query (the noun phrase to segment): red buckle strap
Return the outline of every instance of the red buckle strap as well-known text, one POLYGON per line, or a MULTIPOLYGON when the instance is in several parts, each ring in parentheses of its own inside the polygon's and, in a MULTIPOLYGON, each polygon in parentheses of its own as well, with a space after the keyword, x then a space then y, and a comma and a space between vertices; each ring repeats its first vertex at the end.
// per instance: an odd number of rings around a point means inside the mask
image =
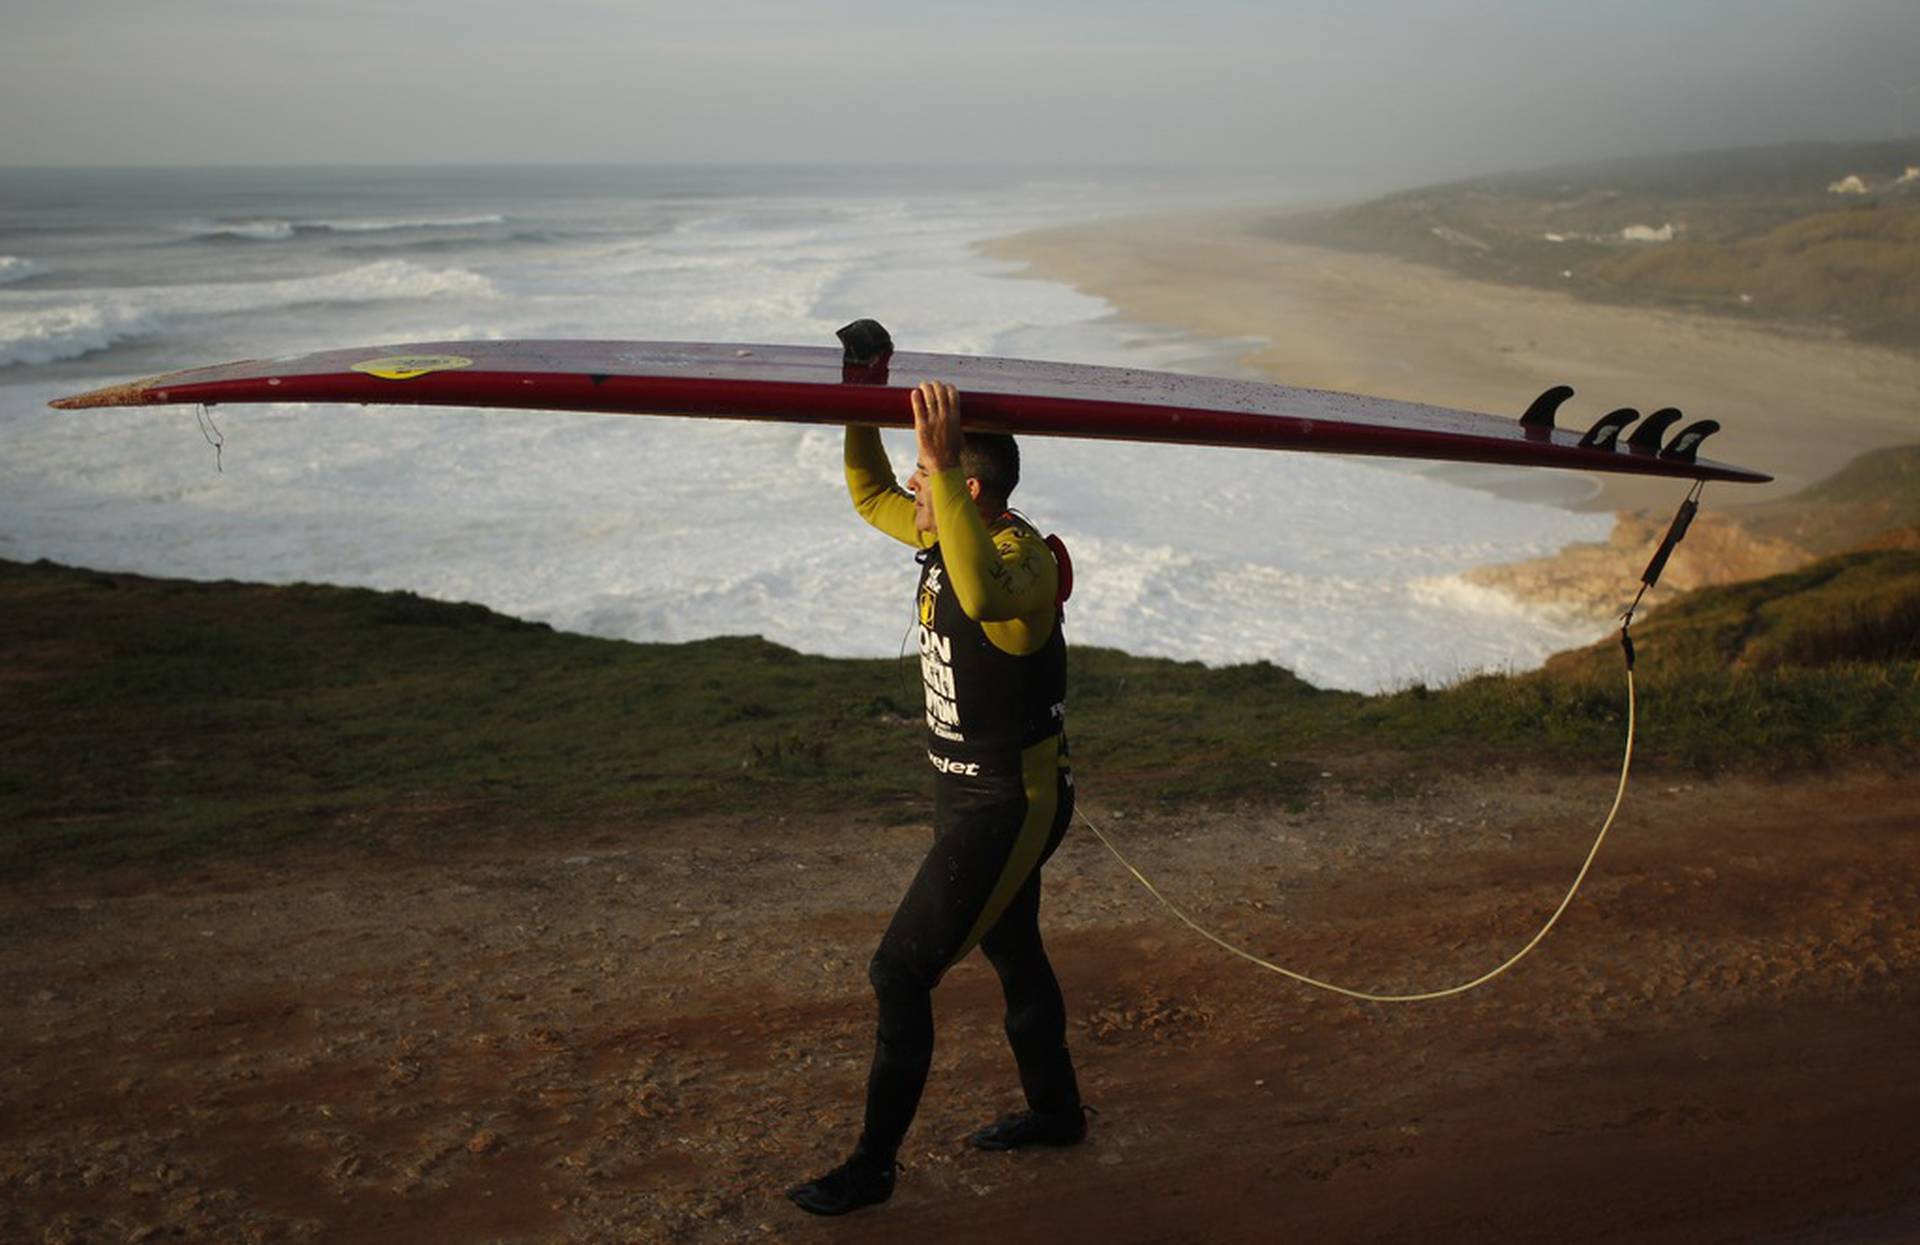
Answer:
POLYGON ((1064 543, 1060 537, 1051 534, 1044 537, 1044 542, 1053 553, 1058 569, 1058 583, 1055 603, 1063 605, 1071 595, 1073 587, 1073 572, 1071 559, 1064 543))

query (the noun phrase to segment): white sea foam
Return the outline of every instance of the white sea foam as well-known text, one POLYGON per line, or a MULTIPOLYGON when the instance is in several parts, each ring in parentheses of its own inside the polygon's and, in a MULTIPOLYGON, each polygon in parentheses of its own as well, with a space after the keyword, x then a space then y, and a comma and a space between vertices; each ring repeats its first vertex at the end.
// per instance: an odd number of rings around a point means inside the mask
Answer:
MULTIPOLYGON (((328 275, 238 286, 231 296, 242 305, 226 309, 247 309, 313 302, 352 302, 433 298, 488 299, 498 293, 493 281, 479 273, 459 268, 433 269, 406 260, 386 259, 328 275)), ((226 293, 225 286, 198 287, 198 296, 217 303, 226 293)))
MULTIPOLYGON (((542 414, 275 407, 221 412, 225 473, 219 476, 189 412, 71 412, 62 437, 35 448, 34 506, 7 527, 24 552, 66 561, 204 578, 319 579, 471 600, 570 630, 643 641, 753 632, 811 653, 870 656, 897 652, 916 572, 909 551, 858 523, 845 499, 836 429, 542 414)), ((1270 659, 1321 685, 1369 689, 1536 663, 1549 651, 1595 637, 1524 609, 1431 590, 1506 532, 1526 533, 1505 547, 1521 557, 1591 534, 1587 517, 1475 496, 1370 464, 1235 451, 1175 450, 1033 439, 1026 444, 1026 509, 1070 544, 1078 574, 1067 623, 1073 640, 1210 663, 1270 659), (1375 498, 1398 498, 1383 516, 1375 498)), ((889 434, 896 463, 911 459, 907 437, 889 434)))
MULTIPOLYGON (((1539 622, 1554 620, 1562 624, 1570 636, 1585 636, 1592 634, 1596 626, 1604 627, 1610 620, 1610 615, 1592 616, 1568 606, 1545 605, 1529 601, 1496 587, 1478 583, 1458 574, 1416 578, 1409 583, 1409 590, 1414 600, 1423 606, 1472 612, 1488 616, 1539 622)), ((1622 590, 1630 588, 1635 582, 1631 575, 1623 575, 1622 590)), ((1627 602, 1624 597, 1620 604, 1623 609, 1627 602)))
POLYGON ((507 217, 501 213, 474 213, 439 216, 356 217, 300 219, 261 217, 187 221, 177 228, 190 238, 212 238, 229 237, 258 242, 282 242, 292 240, 302 231, 348 234, 476 228, 506 223, 507 217))
POLYGON ((55 295, 35 295, 30 302, 0 302, 0 367, 40 364, 80 357, 134 338, 167 331, 186 318, 273 311, 314 304, 347 304, 449 299, 471 302, 494 298, 498 292, 488 278, 464 269, 432 269, 403 260, 387 259, 326 275, 271 281, 137 287, 114 291, 111 297, 85 302, 54 301, 55 295))
MULTIPOLYGON (((1408 606, 1422 617, 1463 619, 1468 624, 1456 669, 1439 673, 1457 676, 1486 672, 1504 673, 1535 668, 1555 653, 1591 644, 1614 631, 1618 620, 1609 614, 1592 614, 1567 606, 1528 601, 1498 589, 1471 582, 1458 573, 1415 578, 1408 585, 1408 606)), ((1622 608, 1627 602, 1636 572, 1631 565, 1621 566, 1622 608)), ((1498 553, 1476 560, 1483 562, 1500 560, 1498 553)), ((1436 673, 1423 671, 1420 677, 1433 681, 1436 673)))
POLYGON ((295 229, 309 229, 342 233, 361 233, 418 230, 473 228, 506 223, 506 216, 497 212, 459 216, 408 218, 388 218, 303 220, 295 223, 295 229))
MULTIPOLYGON (((472 211, 420 212, 409 202, 279 203, 272 218, 290 224, 488 221, 488 208, 561 241, 512 253, 447 250, 445 267, 394 259, 313 276, 305 247, 226 248, 217 270, 242 279, 178 284, 179 247, 128 252, 122 288, 0 293, 0 363, 65 360, 141 336, 139 361, 68 364, 59 386, 17 366, 0 386, 0 555, 202 578, 333 581, 469 600, 568 629, 645 641, 753 632, 813 653, 874 656, 898 651, 916 570, 906 550, 857 522, 844 497, 838 431, 774 424, 344 407, 248 407, 215 412, 227 442, 221 475, 190 411, 44 411, 49 396, 146 370, 355 344, 489 337, 572 337, 833 343, 832 329, 862 315, 883 319, 903 349, 1017 355, 1166 369, 1223 360, 1210 345, 1114 321, 1106 303, 974 254, 979 239, 1094 213, 1089 192, 941 191, 903 182, 897 193, 640 198, 610 207, 492 197, 472 211), (159 249, 171 253, 164 276, 145 267, 159 249)), ((1026 442, 1022 506, 1072 546, 1080 582, 1068 612, 1073 640, 1214 663, 1266 658, 1325 685, 1370 688, 1535 662, 1570 634, 1564 620, 1503 600, 1481 599, 1452 577, 1475 563, 1533 556, 1605 533, 1607 519, 1507 501, 1370 463, 1335 458, 1034 439, 1026 442)), ((909 438, 888 434, 897 464, 911 461, 909 438)), ((209 219, 243 220, 210 204, 209 219)))
POLYGON ((47 271, 44 266, 30 259, 8 255, 0 257, 0 284, 8 284, 43 274, 47 271))

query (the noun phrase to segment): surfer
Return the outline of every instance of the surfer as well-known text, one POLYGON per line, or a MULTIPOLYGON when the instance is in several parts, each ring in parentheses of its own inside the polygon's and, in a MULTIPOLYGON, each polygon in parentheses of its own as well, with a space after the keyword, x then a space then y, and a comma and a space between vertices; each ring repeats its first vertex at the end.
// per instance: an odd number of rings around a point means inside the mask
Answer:
POLYGON ((1060 601, 1061 569, 1050 546, 1007 503, 1020 475, 1018 449, 1011 436, 962 432, 959 396, 951 385, 929 382, 911 393, 919 465, 903 490, 897 485, 876 427, 848 427, 845 439, 845 472, 854 507, 869 524, 919 551, 918 628, 931 765, 935 768, 934 839, 868 967, 880 1012, 862 1133, 846 1163, 788 1193, 802 1209, 827 1216, 888 1200, 894 1188, 897 1153, 924 1089, 934 1042, 931 992, 948 968, 979 945, 1000 976, 1007 1008, 1005 1026, 1029 1108, 972 1133, 970 1143, 988 1151, 1078 1143, 1087 1127, 1066 1038, 1065 1007, 1038 926, 1041 867, 1058 845, 1074 807, 1064 727, 1065 652, 1060 601))

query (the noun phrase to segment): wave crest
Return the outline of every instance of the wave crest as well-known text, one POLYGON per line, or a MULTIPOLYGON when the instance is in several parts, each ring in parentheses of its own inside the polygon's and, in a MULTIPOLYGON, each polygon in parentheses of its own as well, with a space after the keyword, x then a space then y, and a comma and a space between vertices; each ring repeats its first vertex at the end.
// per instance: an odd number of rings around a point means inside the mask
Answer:
POLYGON ((417 230, 473 228, 506 223, 506 216, 496 213, 444 217, 345 219, 317 220, 296 222, 295 229, 310 229, 341 233, 358 233, 417 230))
POLYGON ((507 223, 506 216, 498 213, 477 213, 464 215, 376 218, 288 219, 272 217, 253 217, 190 221, 180 227, 190 240, 231 238, 255 242, 278 242, 291 240, 303 232, 354 234, 402 231, 473 228, 507 223))
POLYGON ((79 305, 0 313, 0 367, 43 364, 74 358, 111 347, 116 343, 152 333, 158 328, 151 317, 134 308, 123 306, 79 305))
POLYGON ((140 287, 116 291, 111 301, 46 303, 0 313, 0 367, 45 364, 107 349, 120 342, 164 331, 174 321, 189 317, 271 312, 301 305, 443 299, 488 299, 499 294, 490 278, 462 268, 433 269, 399 259, 387 259, 326 275, 266 282, 140 287))
POLYGON ((271 218, 247 218, 242 219, 215 221, 194 221, 181 227, 190 238, 198 239, 230 237, 250 241, 284 241, 294 237, 295 227, 291 221, 271 218))
POLYGON ((46 270, 44 266, 30 259, 7 255, 0 255, 0 284, 8 284, 43 274, 46 270))
POLYGON ((432 269, 401 259, 385 259, 334 274, 241 286, 241 290, 258 289, 264 297, 263 306, 302 302, 369 301, 448 297, 488 298, 499 293, 492 279, 463 268, 432 269))

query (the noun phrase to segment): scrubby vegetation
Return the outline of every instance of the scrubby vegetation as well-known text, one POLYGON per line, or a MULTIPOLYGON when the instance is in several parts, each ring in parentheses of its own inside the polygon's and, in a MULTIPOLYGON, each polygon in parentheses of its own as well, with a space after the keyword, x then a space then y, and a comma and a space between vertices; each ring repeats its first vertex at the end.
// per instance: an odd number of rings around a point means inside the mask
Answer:
POLYGON ((1920 446, 1896 446, 1862 454, 1837 473, 1786 499, 1740 507, 1740 524, 1755 535, 1786 540, 1817 554, 1830 554, 1858 547, 1920 548, 1920 446))
POLYGON ((1409 191, 1333 212, 1271 223, 1276 234, 1325 245, 1385 251, 1478 277, 1549 286, 1604 301, 1679 306, 1849 334, 1862 340, 1920 349, 1920 179, 1906 174, 1920 163, 1920 140, 1870 144, 1802 144, 1632 160, 1494 176, 1409 191), (1862 191, 1841 193, 1830 188, 1858 176, 1862 191))
MULTIPOLYGON (((401 833, 421 841, 473 831, 536 835, 549 825, 618 825, 669 817, 919 816, 925 805, 916 673, 897 662, 811 658, 752 637, 651 646, 560 634, 475 607, 365 590, 176 582, 0 561, 0 874, 259 850, 296 838, 365 845, 401 833)), ((1220 669, 1080 647, 1070 672, 1075 751, 1104 804, 1309 800, 1325 768, 1530 764, 1607 768, 1616 762, 1626 706, 1617 645, 1558 658, 1545 671, 1371 697, 1316 689, 1266 663, 1220 669)), ((1641 766, 1907 765, 1920 738, 1920 551, 1889 549, 1848 554, 1776 579, 1695 593, 1641 624, 1641 766)))
MULTIPOLYGON (((1890 548, 1837 555, 1785 575, 1696 591, 1652 614, 1635 629, 1651 738, 1681 764, 1707 769, 1753 762, 1783 768, 1871 757, 1892 762, 1920 742, 1920 551, 1890 548)), ((1526 680, 1542 688, 1602 687, 1620 663, 1605 646, 1558 657, 1526 680)))

